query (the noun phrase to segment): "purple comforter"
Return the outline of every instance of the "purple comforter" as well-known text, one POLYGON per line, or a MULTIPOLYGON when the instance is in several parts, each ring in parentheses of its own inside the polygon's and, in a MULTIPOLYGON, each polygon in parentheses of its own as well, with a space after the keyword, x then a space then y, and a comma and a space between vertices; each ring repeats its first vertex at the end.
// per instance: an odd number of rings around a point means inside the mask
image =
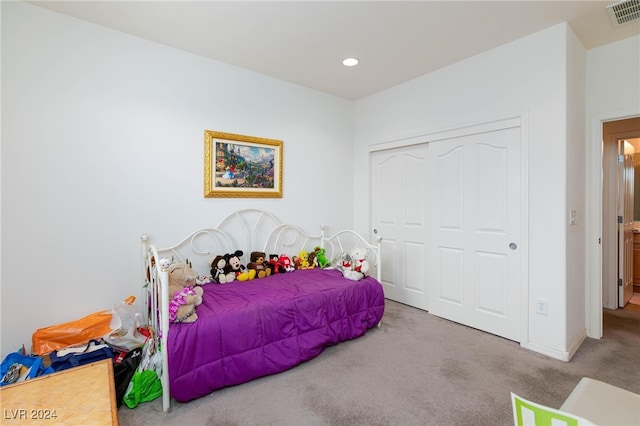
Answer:
POLYGON ((384 296, 381 284, 371 276, 356 282, 343 278, 339 271, 317 269, 301 270, 246 282, 236 282, 221 285, 211 284, 204 286, 203 303, 197 307, 198 320, 192 324, 172 324, 168 336, 168 355, 171 396, 178 401, 187 401, 206 395, 219 388, 246 382, 255 378, 283 371, 318 355, 328 346, 363 335, 367 329, 379 323, 384 311, 384 296))

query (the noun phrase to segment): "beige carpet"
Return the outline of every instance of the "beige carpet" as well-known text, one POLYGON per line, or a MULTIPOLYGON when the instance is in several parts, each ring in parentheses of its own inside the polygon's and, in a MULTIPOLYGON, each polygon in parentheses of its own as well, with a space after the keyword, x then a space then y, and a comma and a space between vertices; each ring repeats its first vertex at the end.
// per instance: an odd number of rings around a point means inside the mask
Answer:
POLYGON ((587 339, 570 362, 558 361, 522 348, 516 343, 433 316, 426 312, 388 300, 382 327, 371 330, 363 337, 328 348, 318 357, 286 372, 224 389, 188 403, 173 403, 171 412, 163 414, 160 399, 130 409, 123 405, 118 411, 121 426, 166 425, 265 425, 290 426, 323 425, 410 426, 513 425, 510 392, 558 409, 582 377, 587 376, 640 394, 640 313, 619 309, 614 311, 604 310, 604 336, 601 340, 587 339))
POLYGON ((634 293, 634 294, 630 300, 629 303, 636 305, 640 305, 640 293, 634 293))

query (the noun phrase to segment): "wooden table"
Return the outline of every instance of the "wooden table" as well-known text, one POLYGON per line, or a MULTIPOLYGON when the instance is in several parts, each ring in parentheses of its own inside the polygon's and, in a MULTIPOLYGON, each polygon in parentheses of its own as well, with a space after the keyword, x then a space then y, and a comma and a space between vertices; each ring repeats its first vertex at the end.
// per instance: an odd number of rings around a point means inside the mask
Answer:
POLYGON ((628 391, 600 381, 583 377, 560 408, 561 411, 576 415, 592 422, 597 425, 619 425, 623 426, 640 425, 640 395, 628 391))
POLYGON ((5 425, 44 424, 57 425, 117 425, 118 421, 115 394, 112 360, 107 359, 101 361, 73 368, 0 388, 0 424, 5 425))

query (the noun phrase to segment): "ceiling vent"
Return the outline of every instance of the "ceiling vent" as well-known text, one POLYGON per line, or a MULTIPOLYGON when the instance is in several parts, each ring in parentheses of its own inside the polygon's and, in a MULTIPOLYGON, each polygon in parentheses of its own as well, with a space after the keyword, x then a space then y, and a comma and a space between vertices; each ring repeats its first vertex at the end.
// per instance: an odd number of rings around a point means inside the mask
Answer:
POLYGON ((610 5, 606 7, 613 26, 619 26, 640 19, 640 0, 623 0, 610 5))

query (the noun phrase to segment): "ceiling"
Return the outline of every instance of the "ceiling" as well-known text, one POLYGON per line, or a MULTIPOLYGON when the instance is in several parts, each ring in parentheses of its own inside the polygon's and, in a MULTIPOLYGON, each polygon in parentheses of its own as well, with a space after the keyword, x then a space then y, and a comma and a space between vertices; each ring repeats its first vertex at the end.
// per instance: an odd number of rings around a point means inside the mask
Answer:
POLYGON ((605 7, 615 1, 288 1, 106 1, 88 0, 84 1, 30 1, 30 3, 136 36, 350 100, 362 98, 564 21, 568 22, 586 50, 640 34, 640 20, 615 27, 611 24, 605 7), (361 60, 358 66, 349 68, 342 65, 342 59, 353 55, 361 60))

